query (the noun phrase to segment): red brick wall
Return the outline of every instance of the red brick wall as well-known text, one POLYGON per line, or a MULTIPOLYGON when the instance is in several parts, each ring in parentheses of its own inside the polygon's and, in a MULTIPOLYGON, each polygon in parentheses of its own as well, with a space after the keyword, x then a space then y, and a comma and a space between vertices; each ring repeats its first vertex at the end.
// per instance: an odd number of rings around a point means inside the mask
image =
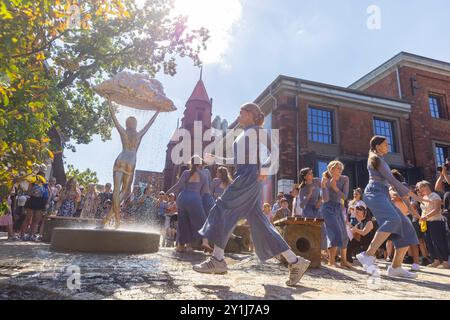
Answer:
POLYGON ((364 91, 368 93, 379 95, 387 97, 399 98, 398 87, 396 73, 395 71, 391 72, 391 73, 381 80, 373 84, 366 89, 364 91))
MULTIPOLYGON (((432 140, 437 140, 450 144, 450 123, 449 116, 450 112, 449 108, 450 96, 450 77, 410 67, 405 66, 400 68, 400 79, 403 98, 412 104, 412 110, 409 122, 406 120, 401 120, 401 126, 405 159, 415 160, 415 165, 424 168, 426 178, 432 180, 435 178, 435 157, 432 142, 432 140), (431 117, 428 101, 428 95, 431 93, 437 93, 443 95, 444 99, 444 107, 446 110, 447 119, 435 119, 431 117), (416 79, 415 85, 417 88, 414 95, 411 86, 411 77, 416 79), (411 139, 405 139, 408 135, 411 139)), ((394 90, 388 90, 389 86, 393 85, 393 77, 395 80, 395 72, 394 72, 364 90, 373 94, 386 95, 393 97, 398 97, 394 90)))
POLYGON ((296 179, 296 133, 297 135, 296 126, 296 119, 297 113, 292 106, 281 105, 272 115, 272 128, 279 129, 279 136, 280 144, 279 148, 280 152, 279 156, 280 164, 278 175, 279 179, 296 179))
POLYGON ((353 109, 343 106, 339 108, 337 115, 338 117, 338 125, 340 138, 339 142, 341 147, 341 151, 343 155, 348 155, 362 157, 366 157, 368 153, 370 139, 373 135, 373 126, 372 121, 373 117, 371 113, 353 109))

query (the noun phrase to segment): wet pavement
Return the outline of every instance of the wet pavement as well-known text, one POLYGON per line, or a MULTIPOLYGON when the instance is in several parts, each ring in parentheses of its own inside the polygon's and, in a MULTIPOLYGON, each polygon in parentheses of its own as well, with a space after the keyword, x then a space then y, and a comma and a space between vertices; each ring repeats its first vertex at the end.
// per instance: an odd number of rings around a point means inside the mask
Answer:
MULTIPOLYGON (((288 273, 287 268, 274 259, 262 264, 251 254, 229 254, 225 257, 231 271, 224 275, 206 275, 197 273, 192 270, 192 265, 202 261, 206 256, 200 252, 178 254, 171 248, 161 248, 158 253, 137 255, 121 255, 66 253, 49 252, 49 244, 30 242, 10 242, 0 239, 0 299, 180 299, 184 300, 195 299, 281 299, 285 300, 302 299, 450 299, 450 270, 423 268, 419 273, 418 279, 395 279, 384 276, 380 278, 370 278, 357 266, 354 271, 326 267, 308 270, 299 285, 295 287, 288 287, 284 284, 288 273)), ((382 274, 386 273, 386 264, 381 263, 382 274)))

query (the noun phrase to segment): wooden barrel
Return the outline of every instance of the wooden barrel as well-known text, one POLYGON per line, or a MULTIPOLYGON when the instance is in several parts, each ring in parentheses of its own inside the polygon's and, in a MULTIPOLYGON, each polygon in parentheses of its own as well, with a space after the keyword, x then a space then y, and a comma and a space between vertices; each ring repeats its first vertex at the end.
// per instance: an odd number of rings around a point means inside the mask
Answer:
POLYGON ((315 218, 287 217, 275 221, 274 224, 280 233, 288 244, 296 254, 311 261, 310 267, 315 268, 319 268, 321 265, 321 228, 324 220, 315 218))

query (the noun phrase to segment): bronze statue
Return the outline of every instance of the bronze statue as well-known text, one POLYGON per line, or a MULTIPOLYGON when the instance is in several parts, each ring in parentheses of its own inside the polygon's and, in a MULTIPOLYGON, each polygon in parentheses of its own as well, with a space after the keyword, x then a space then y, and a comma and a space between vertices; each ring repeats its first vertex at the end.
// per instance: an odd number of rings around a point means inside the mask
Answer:
POLYGON ((120 135, 123 149, 115 161, 113 169, 113 180, 114 188, 113 193, 112 208, 102 222, 103 227, 111 220, 114 214, 115 220, 115 229, 119 228, 120 224, 120 203, 129 196, 131 192, 131 187, 133 179, 136 162, 136 154, 142 139, 145 134, 152 125, 160 111, 156 111, 156 112, 142 130, 137 131, 137 121, 135 117, 128 117, 126 120, 126 128, 122 127, 116 117, 114 108, 111 101, 109 101, 109 109, 114 123, 120 135))

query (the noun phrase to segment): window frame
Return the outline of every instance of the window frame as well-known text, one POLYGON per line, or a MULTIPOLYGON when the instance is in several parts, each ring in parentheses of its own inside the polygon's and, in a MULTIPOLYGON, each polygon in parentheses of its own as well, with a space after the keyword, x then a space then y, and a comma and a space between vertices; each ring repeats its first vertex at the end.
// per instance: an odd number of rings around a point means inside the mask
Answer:
POLYGON ((318 143, 326 145, 336 145, 336 138, 335 121, 334 117, 335 115, 335 111, 331 109, 318 106, 314 105, 308 105, 307 110, 307 129, 308 141, 314 143, 318 143), (312 119, 310 116, 313 109, 320 112, 325 112, 329 113, 329 125, 330 130, 330 134, 320 132, 318 128, 325 128, 323 120, 327 121, 328 119, 322 116, 317 118, 317 123, 313 123, 312 119), (324 141, 329 137, 330 142, 324 141), (319 137, 324 138, 320 141, 319 137), (315 131, 312 130, 315 126, 315 131), (315 141, 314 136, 317 136, 315 141))
POLYGON ((388 154, 395 154, 400 153, 399 146, 398 136, 396 131, 397 129, 397 123, 395 120, 381 117, 377 116, 374 116, 372 120, 373 130, 373 134, 376 135, 386 136, 389 140, 389 137, 385 134, 380 133, 376 132, 376 130, 377 126, 375 125, 376 121, 380 121, 388 123, 392 124, 391 125, 391 129, 392 137, 391 135, 392 140, 391 149, 388 154))

